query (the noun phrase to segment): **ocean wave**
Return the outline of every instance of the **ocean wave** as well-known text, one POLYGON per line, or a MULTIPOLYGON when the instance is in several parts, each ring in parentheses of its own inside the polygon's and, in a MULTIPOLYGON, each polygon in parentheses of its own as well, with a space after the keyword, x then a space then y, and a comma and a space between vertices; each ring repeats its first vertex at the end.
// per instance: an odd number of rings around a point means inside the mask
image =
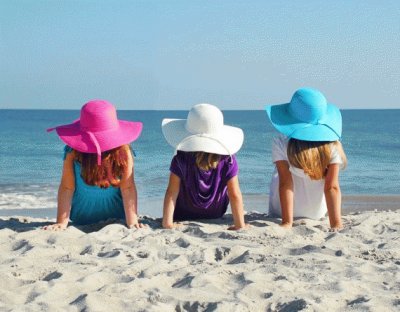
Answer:
POLYGON ((34 209, 53 208, 57 207, 57 192, 56 187, 52 186, 42 186, 38 185, 22 186, 9 186, 4 187, 0 187, 0 210, 7 209, 34 209))

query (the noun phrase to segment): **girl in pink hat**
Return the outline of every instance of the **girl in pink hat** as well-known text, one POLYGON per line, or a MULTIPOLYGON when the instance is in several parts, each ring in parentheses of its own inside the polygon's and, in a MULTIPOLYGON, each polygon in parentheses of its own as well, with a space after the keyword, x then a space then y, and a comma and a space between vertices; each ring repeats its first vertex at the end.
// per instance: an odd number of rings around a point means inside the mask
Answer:
POLYGON ((115 108, 112 104, 102 100, 95 100, 87 103, 81 109, 80 118, 73 123, 52 128, 47 131, 56 130, 61 140, 65 142, 64 160, 62 177, 58 192, 58 201, 57 222, 44 228, 50 230, 58 230, 66 228, 70 219, 75 224, 88 224, 112 218, 125 219, 128 227, 142 228, 143 224, 139 223, 137 213, 137 193, 134 178, 134 161, 129 144, 138 138, 142 130, 142 123, 118 120, 115 108))

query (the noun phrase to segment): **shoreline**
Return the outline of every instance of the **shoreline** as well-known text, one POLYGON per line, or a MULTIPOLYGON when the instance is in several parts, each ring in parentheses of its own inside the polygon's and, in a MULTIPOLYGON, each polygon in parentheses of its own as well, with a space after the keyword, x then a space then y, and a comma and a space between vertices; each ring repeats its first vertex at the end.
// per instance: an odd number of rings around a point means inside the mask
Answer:
MULTIPOLYGON (((342 214, 345 215, 358 212, 362 212, 378 210, 378 211, 395 210, 400 209, 400 195, 342 195, 342 214)), ((28 217, 49 218, 56 218, 57 208, 36 208, 34 209, 0 209, 0 217, 24 216, 28 217)), ((267 212, 268 202, 268 195, 252 194, 243 194, 243 198, 245 211, 249 213, 254 212, 264 214, 267 212)), ((139 198, 138 207, 139 205, 139 216, 145 215, 157 218, 162 217, 162 212, 163 198, 151 198, 143 199, 139 198)), ((228 207, 228 212, 231 210, 228 207)))

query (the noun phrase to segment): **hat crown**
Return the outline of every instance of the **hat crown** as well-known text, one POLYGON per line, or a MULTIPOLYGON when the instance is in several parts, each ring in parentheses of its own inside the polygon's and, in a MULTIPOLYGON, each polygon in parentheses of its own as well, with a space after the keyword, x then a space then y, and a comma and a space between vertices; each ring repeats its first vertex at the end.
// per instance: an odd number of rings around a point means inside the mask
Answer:
POLYGON ((188 117, 186 123, 186 129, 190 132, 194 134, 215 133, 219 131, 223 127, 224 123, 223 116, 222 112, 215 106, 210 104, 198 104, 193 106, 189 112, 188 117))
POLYGON ((324 95, 319 91, 315 89, 307 88, 303 88, 296 91, 292 97, 288 109, 290 114, 295 118, 302 122, 313 124, 317 124, 320 119, 326 114, 327 110, 327 101, 324 95))
POLYGON ((81 129, 92 132, 109 130, 117 128, 119 125, 116 110, 114 106, 110 103, 106 101, 100 100, 94 100, 88 102, 82 107, 80 117, 80 125, 81 129))

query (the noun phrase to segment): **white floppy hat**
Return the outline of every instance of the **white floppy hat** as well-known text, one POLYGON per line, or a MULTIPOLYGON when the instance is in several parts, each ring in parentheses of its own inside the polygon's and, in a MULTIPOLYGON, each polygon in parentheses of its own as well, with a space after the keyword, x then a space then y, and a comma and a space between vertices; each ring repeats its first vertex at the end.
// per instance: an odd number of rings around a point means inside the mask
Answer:
POLYGON ((242 129, 235 127, 224 125, 222 112, 215 106, 208 104, 197 104, 190 109, 187 119, 163 119, 162 124, 162 131, 165 138, 169 144, 177 150, 189 152, 204 152, 225 155, 231 155, 237 152, 242 147, 244 136, 242 129))

